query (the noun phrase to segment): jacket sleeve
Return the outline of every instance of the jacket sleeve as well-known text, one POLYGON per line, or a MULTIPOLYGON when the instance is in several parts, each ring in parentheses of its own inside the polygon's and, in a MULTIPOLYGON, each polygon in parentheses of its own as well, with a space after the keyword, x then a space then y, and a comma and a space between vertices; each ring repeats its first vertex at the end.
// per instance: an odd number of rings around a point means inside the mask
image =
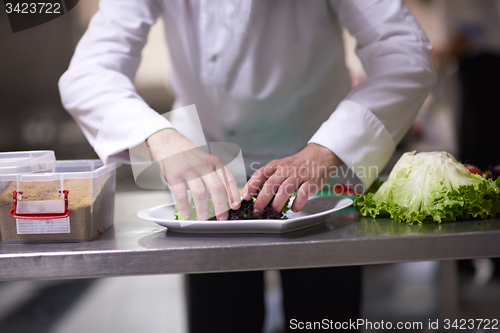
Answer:
POLYGON ((329 148, 356 173, 365 186, 369 186, 378 175, 378 171, 382 170, 395 150, 396 145, 408 130, 425 99, 435 84, 436 76, 431 56, 431 47, 426 36, 402 1, 396 0, 331 0, 331 4, 340 21, 357 40, 356 52, 360 59, 367 74, 367 78, 352 90, 309 141, 329 148))
POLYGON ((59 81, 59 89, 63 105, 76 121, 100 158, 106 163, 114 161, 128 161, 127 149, 141 143, 152 134, 162 129, 172 127, 171 123, 149 107, 137 93, 134 87, 135 75, 141 60, 141 52, 146 42, 149 31, 162 10, 160 1, 154 0, 100 0, 99 10, 92 19, 86 32, 78 44, 68 70, 62 76, 59 81))

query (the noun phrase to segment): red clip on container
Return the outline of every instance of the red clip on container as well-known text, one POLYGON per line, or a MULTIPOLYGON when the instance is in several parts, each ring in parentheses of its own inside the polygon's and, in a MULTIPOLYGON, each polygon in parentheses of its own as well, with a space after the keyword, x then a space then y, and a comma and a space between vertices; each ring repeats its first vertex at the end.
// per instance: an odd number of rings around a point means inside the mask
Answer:
POLYGON ((53 219, 67 218, 70 213, 68 206, 68 190, 59 190, 59 193, 63 193, 64 199, 64 207, 62 212, 59 212, 58 206, 60 206, 61 200, 32 201, 33 202, 25 201, 20 201, 19 203, 20 209, 18 209, 18 195, 22 195, 23 191, 13 191, 13 207, 10 213, 13 218, 20 219, 37 220, 44 219, 48 220, 53 219))

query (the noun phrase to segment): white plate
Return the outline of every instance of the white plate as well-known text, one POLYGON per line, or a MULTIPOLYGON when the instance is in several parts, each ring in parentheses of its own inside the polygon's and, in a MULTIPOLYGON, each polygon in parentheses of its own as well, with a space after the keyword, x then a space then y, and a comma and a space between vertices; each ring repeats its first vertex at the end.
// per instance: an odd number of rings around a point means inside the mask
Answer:
POLYGON ((331 197, 312 196, 300 212, 295 213, 290 210, 286 215, 289 219, 279 220, 252 220, 206 221, 186 220, 182 221, 176 220, 174 216, 175 206, 171 204, 159 206, 144 210, 138 213, 138 217, 147 220, 152 221, 162 226, 166 227, 171 231, 183 233, 272 233, 279 234, 299 230, 317 225, 336 212, 352 205, 353 201, 347 198, 331 197))

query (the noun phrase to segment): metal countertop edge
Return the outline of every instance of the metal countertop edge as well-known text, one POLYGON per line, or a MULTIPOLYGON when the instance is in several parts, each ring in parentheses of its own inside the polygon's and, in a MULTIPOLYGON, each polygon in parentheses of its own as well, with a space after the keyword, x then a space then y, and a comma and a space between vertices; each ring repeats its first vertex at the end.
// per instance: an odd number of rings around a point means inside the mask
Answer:
POLYGON ((473 235, 479 237, 496 235, 500 238, 500 230, 496 231, 476 232, 465 232, 458 234, 439 234, 417 235, 399 235, 395 236, 387 235, 378 235, 367 238, 361 237, 346 239, 313 240, 301 241, 295 241, 288 243, 280 242, 282 243, 254 244, 256 243, 229 245, 203 246, 195 246, 172 248, 159 248, 155 249, 143 248, 131 250, 122 249, 104 250, 84 250, 68 251, 46 252, 26 252, 3 254, 0 253, 0 262, 3 260, 34 257, 48 257, 88 255, 125 254, 126 253, 143 253, 164 252, 185 251, 205 249, 217 250, 228 249, 263 247, 298 246, 308 244, 314 244, 341 243, 377 241, 381 240, 404 241, 410 239, 417 239, 440 238, 439 239, 460 237, 473 235))
POLYGON ((352 248, 355 239, 344 241, 339 240, 302 242, 290 244, 269 244, 263 245, 255 244, 219 247, 210 247, 211 251, 206 251, 207 247, 191 248, 181 248, 165 250, 123 251, 62 252, 47 254, 40 253, 0 259, 0 280, 25 280, 104 277, 142 275, 222 272, 258 270, 377 264, 416 261, 462 259, 500 256, 500 244, 497 233, 486 232, 479 235, 482 239, 475 243, 472 251, 466 234, 456 235, 429 235, 433 236, 443 236, 438 246, 432 237, 409 236, 402 238, 394 238, 380 237, 364 240, 362 246, 352 248), (315 246, 311 251, 290 251, 290 247, 308 247, 315 246), (275 251, 270 256, 269 250, 275 251), (463 249, 456 252, 456 248, 463 249))

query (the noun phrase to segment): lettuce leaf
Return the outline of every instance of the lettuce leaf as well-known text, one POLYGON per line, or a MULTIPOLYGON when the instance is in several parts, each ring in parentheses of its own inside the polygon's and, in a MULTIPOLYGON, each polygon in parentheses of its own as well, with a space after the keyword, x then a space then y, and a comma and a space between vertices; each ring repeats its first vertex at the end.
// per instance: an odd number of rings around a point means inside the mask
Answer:
MULTIPOLYGON (((190 203, 190 209, 191 215, 188 220, 198 220, 198 218, 193 198, 191 198, 190 203)), ((210 216, 214 217, 209 219, 211 220, 216 219, 215 216, 214 206, 211 199, 209 199, 208 202, 208 206, 209 216, 210 216)), ((181 213, 177 205, 176 204, 176 209, 174 213, 175 219, 176 220, 187 220, 181 213)))
POLYGON ((500 212, 500 178, 495 181, 481 177, 470 172, 449 153, 442 152, 420 153, 410 152, 403 155, 391 172, 388 178, 375 193, 360 195, 355 198, 354 207, 362 216, 381 217, 389 217, 401 222, 414 223, 421 223, 425 220, 432 220, 439 223, 460 219, 493 217, 500 212))

